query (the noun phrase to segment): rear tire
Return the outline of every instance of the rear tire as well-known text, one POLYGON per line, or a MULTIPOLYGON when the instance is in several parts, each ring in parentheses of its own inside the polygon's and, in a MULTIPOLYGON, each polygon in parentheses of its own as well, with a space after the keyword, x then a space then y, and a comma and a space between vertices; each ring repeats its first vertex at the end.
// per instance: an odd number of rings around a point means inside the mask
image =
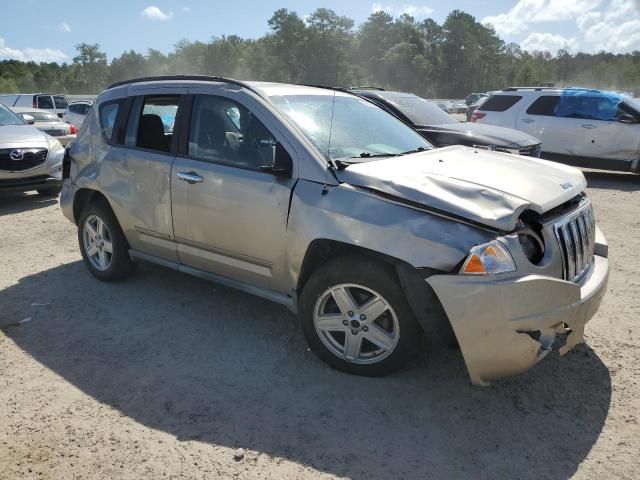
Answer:
POLYGON ((310 347, 321 359, 334 368, 349 373, 366 376, 383 376, 401 369, 417 354, 421 341, 422 331, 406 298, 393 267, 367 257, 338 257, 326 263, 313 274, 304 287, 300 299, 300 310, 299 317, 304 334, 310 347))
POLYGON ((106 202, 100 201, 89 203, 82 212, 78 224, 78 240, 84 263, 92 274, 100 280, 109 282, 122 280, 130 276, 134 272, 135 264, 129 257, 129 245, 111 209, 106 202))

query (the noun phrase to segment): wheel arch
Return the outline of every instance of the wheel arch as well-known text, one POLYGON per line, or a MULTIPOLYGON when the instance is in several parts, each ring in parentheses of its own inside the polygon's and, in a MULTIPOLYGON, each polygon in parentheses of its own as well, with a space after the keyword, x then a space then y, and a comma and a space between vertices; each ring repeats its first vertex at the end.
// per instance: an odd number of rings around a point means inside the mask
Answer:
POLYGON ((311 276, 322 264, 336 257, 351 255, 370 258, 393 267, 399 282, 411 307, 423 330, 429 335, 435 334, 443 343, 449 346, 457 345, 454 333, 446 313, 437 296, 425 279, 432 275, 447 272, 440 272, 434 269, 417 269, 401 259, 356 245, 330 239, 315 239, 309 245, 305 253, 298 278, 296 290, 298 296, 311 276))
POLYGON ((101 201, 105 203, 113 211, 106 197, 100 192, 96 190, 88 188, 81 188, 75 193, 73 203, 73 215, 76 226, 80 220, 80 216, 85 207, 91 203, 101 201))

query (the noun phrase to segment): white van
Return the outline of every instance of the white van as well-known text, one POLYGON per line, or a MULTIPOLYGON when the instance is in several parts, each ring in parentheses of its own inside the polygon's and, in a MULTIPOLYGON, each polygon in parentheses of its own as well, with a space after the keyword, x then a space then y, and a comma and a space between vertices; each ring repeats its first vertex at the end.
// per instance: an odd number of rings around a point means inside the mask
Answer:
POLYGON ((67 97, 64 95, 56 94, 37 93, 33 94, 20 94, 0 95, 0 103, 1 103, 10 108, 17 107, 27 107, 47 110, 61 118, 69 104, 67 97))

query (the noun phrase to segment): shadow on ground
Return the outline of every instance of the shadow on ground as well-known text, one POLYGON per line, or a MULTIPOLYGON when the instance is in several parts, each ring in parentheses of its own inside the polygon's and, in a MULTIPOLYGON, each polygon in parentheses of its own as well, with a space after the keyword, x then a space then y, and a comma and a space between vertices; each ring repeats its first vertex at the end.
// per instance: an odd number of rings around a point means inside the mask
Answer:
POLYGON ((46 207, 58 203, 58 197, 48 196, 41 196, 34 193, 30 194, 26 193, 0 193, 0 216, 14 214, 46 207))
POLYGON ((640 175, 631 173, 608 172, 588 170, 583 172, 588 183, 588 188, 596 188, 621 191, 626 192, 631 192, 640 190, 640 175))
POLYGON ((105 284, 94 280, 79 261, 28 277, 0 292, 0 324, 31 316, 33 320, 20 326, 6 326, 4 330, 24 351, 82 391, 144 425, 170 433, 180 440, 194 440, 232 447, 242 447, 308 465, 320 471, 353 478, 569 478, 589 452, 602 429, 611 401, 611 381, 607 368, 590 348, 582 345, 563 358, 551 356, 531 372, 485 389, 470 387, 459 352, 435 349, 400 374, 382 379, 361 378, 332 371, 309 352, 288 310, 254 297, 167 270, 141 264, 135 276, 125 283, 105 284), (31 306, 35 302, 51 305, 31 306))

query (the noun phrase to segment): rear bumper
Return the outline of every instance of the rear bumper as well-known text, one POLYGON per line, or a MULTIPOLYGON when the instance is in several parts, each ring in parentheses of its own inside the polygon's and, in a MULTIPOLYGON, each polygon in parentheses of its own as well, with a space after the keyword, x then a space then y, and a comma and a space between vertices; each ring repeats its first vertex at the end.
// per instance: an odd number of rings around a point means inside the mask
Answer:
MULTIPOLYGON (((517 374, 528 370, 545 357, 551 350, 557 335, 569 333, 564 347, 559 350, 562 356, 577 344, 583 342, 584 327, 596 312, 606 291, 609 273, 609 262, 606 256, 596 255, 590 270, 580 285, 553 278, 535 275, 530 275, 514 279, 501 280, 459 275, 439 275, 428 278, 428 282, 436 293, 448 317, 459 343, 472 383, 485 386, 492 380, 517 374)), ((606 255, 606 241, 596 252, 606 255)))

